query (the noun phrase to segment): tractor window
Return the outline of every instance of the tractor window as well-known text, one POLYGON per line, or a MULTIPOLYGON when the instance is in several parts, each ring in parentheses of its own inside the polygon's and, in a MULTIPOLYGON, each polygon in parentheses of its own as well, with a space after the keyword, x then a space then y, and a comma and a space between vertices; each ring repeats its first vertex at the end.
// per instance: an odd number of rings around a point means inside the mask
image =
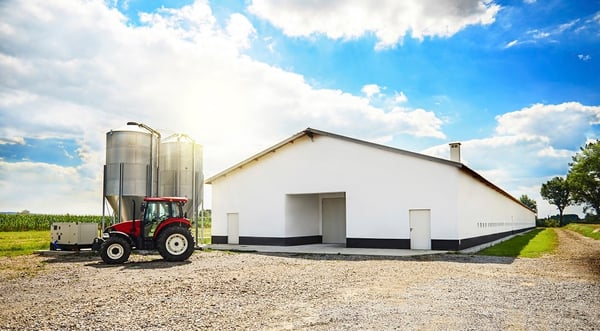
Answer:
POLYGON ((160 223, 170 217, 170 204, 166 202, 149 202, 147 206, 146 213, 146 222, 144 228, 144 236, 148 237, 152 237, 156 229, 160 223))
POLYGON ((167 219, 169 216, 169 204, 165 202, 162 202, 158 203, 149 203, 147 209, 146 213, 148 221, 161 221, 167 219))
POLYGON ((172 206, 173 210, 172 211, 172 216, 176 218, 182 218, 183 216, 181 205, 182 204, 177 203, 173 203, 172 206))

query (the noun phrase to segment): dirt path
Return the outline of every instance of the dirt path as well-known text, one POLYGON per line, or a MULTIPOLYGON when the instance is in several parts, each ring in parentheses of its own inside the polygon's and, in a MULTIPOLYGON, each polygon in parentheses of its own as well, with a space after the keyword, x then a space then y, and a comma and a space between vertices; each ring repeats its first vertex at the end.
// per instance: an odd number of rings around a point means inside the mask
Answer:
POLYGON ((559 260, 563 267, 571 269, 583 276, 587 276, 596 279, 600 279, 600 240, 596 240, 582 235, 576 232, 567 229, 557 228, 555 230, 558 236, 559 244, 556 253, 552 258, 559 260))
POLYGON ((599 271, 600 243, 567 230, 557 229, 560 242, 557 253, 534 259, 518 259, 455 254, 410 258, 242 254, 222 252, 196 252, 186 263, 166 263, 157 255, 132 255, 130 262, 120 266, 106 266, 96 256, 64 257, 23 257, 21 262, 31 259, 34 268, 24 268, 18 273, 0 273, 0 330, 51 330, 66 329, 100 330, 113 329, 142 330, 297 330, 390 330, 600 330, 600 275, 599 271))

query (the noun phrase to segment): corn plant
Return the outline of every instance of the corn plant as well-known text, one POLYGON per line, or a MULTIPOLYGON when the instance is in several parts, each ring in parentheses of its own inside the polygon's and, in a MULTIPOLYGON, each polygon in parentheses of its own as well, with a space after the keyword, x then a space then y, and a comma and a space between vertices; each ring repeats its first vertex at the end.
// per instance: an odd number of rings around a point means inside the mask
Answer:
POLYGON ((4 232, 13 231, 49 230, 52 223, 59 222, 95 223, 100 224, 102 220, 102 216, 69 215, 58 215, 36 214, 0 214, 0 231, 4 232))

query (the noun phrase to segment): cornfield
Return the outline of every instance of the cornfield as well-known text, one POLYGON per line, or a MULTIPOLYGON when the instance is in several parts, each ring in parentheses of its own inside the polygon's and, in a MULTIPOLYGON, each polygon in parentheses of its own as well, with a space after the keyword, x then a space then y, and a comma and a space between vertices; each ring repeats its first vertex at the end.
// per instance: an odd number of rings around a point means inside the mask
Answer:
MULTIPOLYGON (((68 215, 57 215, 35 214, 0 214, 0 232, 17 231, 32 231, 30 230, 41 231, 50 230, 50 224, 57 222, 64 222, 93 223, 102 224, 102 216, 68 215)), ((211 215, 209 210, 205 215, 204 220, 204 227, 211 227, 211 215)), ((105 216, 105 226, 109 225, 113 219, 111 216, 105 216)), ((201 220, 199 217, 198 221, 200 225, 201 220)))
POLYGON ((89 223, 89 222, 101 224, 102 220, 102 216, 91 216, 69 215, 53 215, 31 214, 0 214, 0 232, 6 232, 11 231, 50 230, 50 225, 55 222, 70 222, 89 223))

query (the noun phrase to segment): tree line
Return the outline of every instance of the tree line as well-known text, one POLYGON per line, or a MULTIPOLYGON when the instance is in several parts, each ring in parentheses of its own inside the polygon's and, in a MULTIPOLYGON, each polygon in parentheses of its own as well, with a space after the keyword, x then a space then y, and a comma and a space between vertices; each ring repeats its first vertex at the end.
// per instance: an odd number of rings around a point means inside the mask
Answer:
POLYGON ((595 219, 600 215, 600 142, 597 140, 581 147, 579 152, 572 158, 567 175, 563 177, 557 176, 542 184, 540 192, 543 199, 556 206, 559 212, 559 226, 565 225, 563 212, 569 205, 582 205, 586 214, 595 219))

